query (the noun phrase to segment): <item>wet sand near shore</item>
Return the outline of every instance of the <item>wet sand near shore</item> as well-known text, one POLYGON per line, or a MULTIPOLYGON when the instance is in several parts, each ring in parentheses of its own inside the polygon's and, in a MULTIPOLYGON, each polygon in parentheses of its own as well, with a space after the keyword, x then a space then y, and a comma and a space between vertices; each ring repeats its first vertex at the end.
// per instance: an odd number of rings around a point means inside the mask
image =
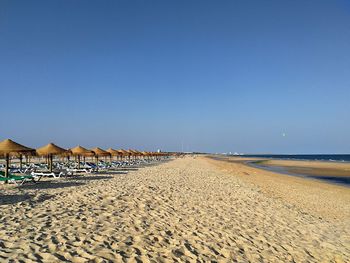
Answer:
POLYGON ((322 180, 325 182, 342 185, 345 186, 350 187, 350 163, 319 161, 305 161, 283 160, 273 160, 267 159, 269 160, 248 161, 250 162, 246 162, 251 166, 275 172, 294 176, 298 176, 310 179, 322 180))
POLYGON ((329 162, 311 161, 303 161, 281 160, 264 160, 266 161, 259 162, 259 166, 274 167, 280 167, 284 168, 288 171, 293 173, 297 173, 309 175, 324 176, 333 176, 346 177, 350 177, 350 163, 329 162))
MULTIPOLYGON (((336 168, 314 168, 300 167, 296 166, 294 167, 285 167, 285 169, 289 172, 298 174, 302 174, 314 176, 325 176, 344 177, 350 177, 350 171, 338 169, 336 168)), ((265 167, 265 165, 270 166, 270 165, 271 164, 264 164, 265 167)), ((279 166, 277 165, 271 165, 272 166, 279 166)))
POLYGON ((269 159, 253 158, 239 157, 217 156, 211 156, 212 159, 221 160, 225 160, 228 162, 249 164, 249 166, 282 174, 304 177, 304 178, 322 180, 326 182, 350 187, 350 163, 337 162, 317 161, 287 160, 269 159))
POLYGON ((324 217, 316 210, 309 209, 300 202, 297 206, 292 200, 296 194, 303 194, 304 203, 311 202, 318 206, 326 206, 319 192, 306 193, 297 181, 284 181, 284 185, 292 195, 281 197, 270 191, 277 187, 267 172, 240 164, 213 160, 206 157, 185 157, 157 165, 114 174, 102 174, 74 177, 66 179, 46 179, 40 184, 23 186, 19 188, 0 184, 0 261, 47 262, 65 261, 72 262, 350 262, 350 250, 349 194, 337 188, 337 194, 327 203, 338 202, 338 207, 327 211, 334 216, 324 217), (260 186, 265 179, 265 187, 260 186))

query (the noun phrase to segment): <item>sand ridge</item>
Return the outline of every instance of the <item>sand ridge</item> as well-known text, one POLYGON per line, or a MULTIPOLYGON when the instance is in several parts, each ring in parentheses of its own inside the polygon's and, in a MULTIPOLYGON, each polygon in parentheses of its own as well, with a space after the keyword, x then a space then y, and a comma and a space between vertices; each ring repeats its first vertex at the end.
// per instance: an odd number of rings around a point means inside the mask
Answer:
POLYGON ((52 262, 62 260, 77 262, 206 262, 212 261, 223 262, 282 262, 333 262, 350 262, 350 231, 346 224, 333 224, 287 203, 282 199, 271 198, 257 187, 215 167, 205 159, 186 157, 156 166, 149 167, 113 175, 94 175, 50 182, 35 186, 28 185, 18 189, 1 186, 0 260, 5 262, 11 259, 22 260, 26 262, 52 262))

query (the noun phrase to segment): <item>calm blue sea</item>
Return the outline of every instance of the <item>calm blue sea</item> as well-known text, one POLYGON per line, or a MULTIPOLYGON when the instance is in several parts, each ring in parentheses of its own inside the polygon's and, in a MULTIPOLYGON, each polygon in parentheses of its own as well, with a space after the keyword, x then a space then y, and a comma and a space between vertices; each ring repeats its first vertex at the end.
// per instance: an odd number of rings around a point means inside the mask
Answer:
POLYGON ((280 155, 279 154, 273 155, 264 155, 266 154, 260 155, 252 155, 248 154, 250 155, 242 155, 245 157, 256 157, 267 158, 280 159, 301 160, 312 160, 327 161, 346 162, 350 162, 350 154, 307 154, 287 155, 284 154, 280 155))

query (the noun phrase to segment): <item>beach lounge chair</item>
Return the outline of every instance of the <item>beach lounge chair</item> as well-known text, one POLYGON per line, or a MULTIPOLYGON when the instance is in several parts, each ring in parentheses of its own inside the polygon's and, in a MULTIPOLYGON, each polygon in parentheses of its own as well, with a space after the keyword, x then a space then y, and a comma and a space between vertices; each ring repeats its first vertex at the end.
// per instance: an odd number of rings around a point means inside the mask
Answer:
POLYGON ((92 170, 90 169, 82 169, 71 168, 67 169, 68 174, 71 175, 83 173, 88 174, 92 173, 92 170))
POLYGON ((42 177, 55 177, 53 178, 67 177, 67 172, 60 171, 59 173, 51 172, 33 172, 32 171, 31 176, 38 178, 37 182, 38 180, 39 182, 42 177))
POLYGON ((22 185, 27 182, 36 182, 33 176, 28 175, 18 176, 11 174, 10 173, 8 177, 5 177, 5 173, 1 171, 0 172, 0 181, 7 181, 11 183, 16 183, 18 185, 22 185))
POLYGON ((90 170, 91 172, 93 171, 97 171, 98 169, 97 165, 94 163, 90 162, 86 162, 85 164, 84 162, 83 168, 84 170, 84 168, 90 170))

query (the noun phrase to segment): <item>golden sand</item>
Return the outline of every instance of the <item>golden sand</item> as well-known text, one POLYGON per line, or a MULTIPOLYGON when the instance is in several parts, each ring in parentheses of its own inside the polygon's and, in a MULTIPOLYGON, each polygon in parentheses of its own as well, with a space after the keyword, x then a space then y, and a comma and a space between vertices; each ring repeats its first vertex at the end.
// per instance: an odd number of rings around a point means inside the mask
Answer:
MULTIPOLYGON (((282 198, 286 202, 299 207, 299 209, 306 210, 314 215, 326 218, 330 220, 337 220, 341 221, 346 220, 350 222, 350 188, 344 186, 331 184, 323 181, 306 179, 299 177, 284 175, 248 166, 244 163, 248 160, 254 160, 256 159, 233 157, 231 158, 220 158, 222 161, 215 161, 208 157, 207 160, 221 170, 236 176, 242 180, 258 187, 266 194, 272 198, 282 198)), ((331 167, 334 169, 346 169, 350 164, 335 163, 294 161, 285 160, 275 161, 269 161, 269 162, 288 167, 302 166, 317 167, 331 167)))
MULTIPOLYGON (((306 190, 296 181, 287 181, 279 187, 288 187, 288 191, 292 191, 291 200, 287 196, 266 190, 274 186, 269 179, 264 189, 261 182, 270 176, 269 173, 239 164, 231 164, 203 158, 186 157, 158 165, 116 174, 92 175, 66 179, 52 180, 35 185, 29 185, 19 188, 8 186, 0 186, 1 193, 0 200, 0 261, 14 259, 29 262, 52 262, 62 260, 74 262, 100 262, 104 261, 125 262, 207 262, 211 261, 226 262, 294 262, 350 262, 350 224, 349 209, 343 213, 337 214, 341 209, 348 209, 349 190, 339 190, 338 195, 327 202, 340 202, 339 209, 329 210, 337 216, 323 217, 319 212, 303 205, 309 201, 312 195, 305 195, 304 202, 297 206, 292 199, 306 190)), ((325 201, 318 194, 313 197, 319 201, 322 207, 325 201)), ((326 187, 316 194, 328 193, 326 187)))

